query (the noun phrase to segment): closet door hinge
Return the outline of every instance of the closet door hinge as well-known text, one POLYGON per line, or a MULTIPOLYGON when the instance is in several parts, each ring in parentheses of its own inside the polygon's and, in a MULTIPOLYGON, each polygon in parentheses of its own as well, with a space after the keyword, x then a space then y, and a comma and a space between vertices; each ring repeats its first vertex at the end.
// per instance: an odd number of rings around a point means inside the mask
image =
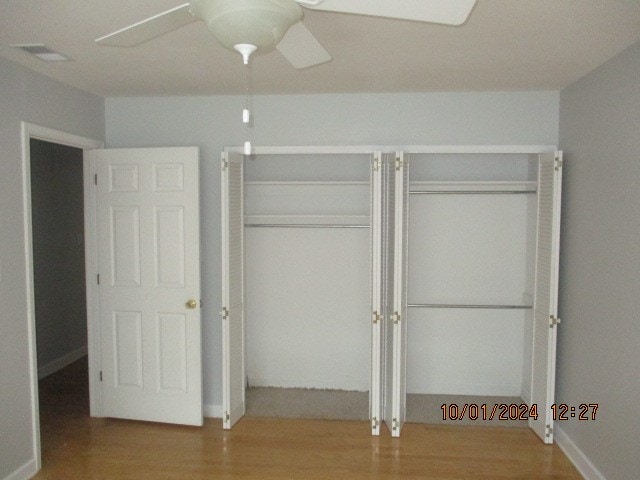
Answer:
POLYGON ((100 285, 100 276, 101 275, 97 274, 97 284, 100 285))
POLYGON ((401 315, 396 311, 395 311, 392 316, 393 322, 395 324, 399 324, 401 320, 401 315))
POLYGON ((101 371, 99 373, 99 377, 101 383, 103 380, 103 372, 101 371))
POLYGON ((550 323, 549 321, 550 328, 552 328, 558 324, 561 323, 561 319, 553 315, 550 315, 550 323))
POLYGON ((223 320, 228 319, 229 315, 229 310, 227 307, 223 307, 221 313, 222 318, 223 320))
POLYGON ((396 170, 400 170, 401 169, 403 165, 403 161, 400 154, 398 153, 397 152, 395 159, 395 168, 396 170))
POLYGON ((221 168, 223 171, 227 169, 228 165, 228 162, 223 154, 221 158, 221 168))
POLYGON ((94 183, 97 187, 98 182, 98 178, 97 174, 98 173, 94 174, 94 183))
POLYGON ((376 311, 374 311, 372 315, 372 320, 373 324, 378 324, 381 319, 381 315, 376 311))
POLYGON ((558 171, 562 168, 563 162, 558 152, 556 152, 555 156, 554 167, 556 171, 558 171))
POLYGON ((552 425, 547 424, 545 428, 545 437, 547 438, 551 437, 553 433, 553 428, 550 426, 552 425))
POLYGON ((396 419, 398 418, 393 418, 392 421, 392 430, 397 431, 395 430, 399 430, 400 425, 398 420, 396 419))
POLYGON ((371 421, 372 423, 372 429, 376 430, 379 425, 379 422, 377 418, 378 417, 373 417, 371 421))
POLYGON ((230 414, 227 412, 225 412, 224 415, 225 422, 229 422, 230 420, 230 414))

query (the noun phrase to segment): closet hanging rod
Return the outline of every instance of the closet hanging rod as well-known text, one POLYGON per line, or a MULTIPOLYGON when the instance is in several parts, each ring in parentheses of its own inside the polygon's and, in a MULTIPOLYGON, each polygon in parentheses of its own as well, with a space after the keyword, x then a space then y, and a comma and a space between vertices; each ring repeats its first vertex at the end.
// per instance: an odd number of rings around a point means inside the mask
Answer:
POLYGON ((245 223, 244 226, 248 228, 344 228, 349 228, 347 229, 356 228, 369 228, 369 225, 341 224, 261 224, 245 223))
POLYGON ((408 304, 408 307, 415 308, 422 308, 445 309, 510 309, 517 310, 532 309, 533 307, 529 305, 487 305, 465 304, 408 304))
POLYGON ((515 190, 511 191, 505 190, 438 190, 418 191, 414 190, 408 192, 411 194, 534 194, 538 193, 534 190, 521 190, 519 191, 515 190))

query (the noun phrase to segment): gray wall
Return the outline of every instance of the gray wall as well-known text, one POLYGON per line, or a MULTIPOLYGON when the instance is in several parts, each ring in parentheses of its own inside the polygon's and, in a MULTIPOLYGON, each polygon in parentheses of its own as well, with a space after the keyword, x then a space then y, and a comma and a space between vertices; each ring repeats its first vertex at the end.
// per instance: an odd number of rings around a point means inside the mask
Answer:
MULTIPOLYGON (((444 93, 281 96, 259 96, 254 98, 253 145, 392 145, 415 144, 539 144, 554 145, 558 143, 559 92, 495 92, 491 93, 444 93)), ((219 156, 224 145, 239 145, 246 139, 241 119, 244 97, 219 96, 213 97, 129 98, 107 98, 106 103, 107 147, 199 146, 201 150, 201 184, 203 335, 204 402, 218 407, 221 403, 221 325, 218 313, 221 309, 220 290, 220 191, 219 156)))
POLYGON ((28 340, 24 228, 21 159, 21 121, 27 122, 100 140, 104 138, 104 99, 58 83, 6 60, 0 58, 0 286, 0 430, 3 440, 0 444, 0 478, 4 478, 34 459, 34 438, 31 430, 30 375, 28 340))
POLYGON ((563 223, 561 249, 561 277, 560 314, 563 321, 559 330, 557 388, 557 401, 573 406, 583 403, 599 403, 596 420, 587 422, 569 421, 561 423, 560 427, 608 480, 637 478, 640 467, 640 414, 637 409, 640 403, 640 182, 640 42, 561 92, 560 144, 565 153, 563 223))
POLYGON ((31 140, 31 181, 33 250, 38 368, 52 374, 52 362, 54 369, 66 357, 87 346, 87 328, 85 282, 84 240, 83 150, 38 140, 31 140))

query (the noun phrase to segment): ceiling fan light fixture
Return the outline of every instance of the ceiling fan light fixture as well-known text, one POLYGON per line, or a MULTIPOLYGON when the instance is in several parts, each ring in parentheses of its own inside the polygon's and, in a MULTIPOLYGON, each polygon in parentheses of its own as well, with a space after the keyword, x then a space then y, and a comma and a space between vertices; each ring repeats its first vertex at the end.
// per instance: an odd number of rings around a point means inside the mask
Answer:
POLYGON ((198 18, 205 22, 208 28, 224 47, 233 51, 238 44, 248 44, 256 46, 260 53, 267 52, 276 46, 290 27, 301 20, 303 14, 302 9, 294 0, 192 0, 190 4, 191 12, 198 18))
POLYGON ((246 44, 238 44, 234 45, 234 49, 240 53, 243 59, 243 64, 248 65, 251 54, 257 50, 257 46, 250 44, 246 44))

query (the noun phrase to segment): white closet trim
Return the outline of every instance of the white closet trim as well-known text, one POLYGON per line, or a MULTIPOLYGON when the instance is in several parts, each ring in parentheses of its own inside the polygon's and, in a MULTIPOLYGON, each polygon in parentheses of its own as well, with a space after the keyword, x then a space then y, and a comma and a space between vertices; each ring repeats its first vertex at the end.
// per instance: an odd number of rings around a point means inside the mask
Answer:
POLYGON ((544 145, 426 145, 410 145, 408 146, 399 146, 394 150, 402 151, 406 153, 419 153, 432 154, 436 153, 459 154, 538 154, 548 152, 555 152, 558 146, 544 145))
MULTIPOLYGON (((322 154, 332 155, 347 154, 373 154, 384 149, 384 147, 378 146, 253 146, 253 155, 262 155, 295 154, 303 155, 322 154)), ((228 152, 241 153, 245 150, 243 146, 225 146, 223 151, 228 152)))
MULTIPOLYGON (((273 154, 372 154, 376 152, 393 153, 400 151, 407 153, 447 153, 451 154, 460 153, 491 154, 536 154, 553 152, 557 151, 557 146, 547 145, 404 145, 389 145, 385 146, 377 145, 369 145, 365 146, 253 146, 254 155, 273 154)), ((224 146, 224 152, 243 153, 244 146, 224 146)))

